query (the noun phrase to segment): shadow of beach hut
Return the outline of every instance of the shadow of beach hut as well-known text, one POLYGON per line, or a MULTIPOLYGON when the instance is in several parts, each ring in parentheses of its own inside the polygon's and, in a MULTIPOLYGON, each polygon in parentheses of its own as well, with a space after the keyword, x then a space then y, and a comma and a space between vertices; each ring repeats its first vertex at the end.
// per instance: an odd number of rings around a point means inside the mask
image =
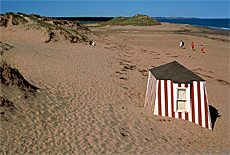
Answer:
POLYGON ((209 105, 210 116, 211 118, 212 125, 212 129, 214 129, 215 123, 218 117, 222 117, 221 116, 216 108, 211 105, 209 105))
POLYGON ((210 130, 212 129, 212 125, 208 103, 206 85, 206 81, 183 66, 177 62, 175 61, 169 63, 149 70, 147 89, 146 93, 145 102, 144 106, 149 108, 153 111, 154 115, 170 117, 186 120, 192 122, 210 130))

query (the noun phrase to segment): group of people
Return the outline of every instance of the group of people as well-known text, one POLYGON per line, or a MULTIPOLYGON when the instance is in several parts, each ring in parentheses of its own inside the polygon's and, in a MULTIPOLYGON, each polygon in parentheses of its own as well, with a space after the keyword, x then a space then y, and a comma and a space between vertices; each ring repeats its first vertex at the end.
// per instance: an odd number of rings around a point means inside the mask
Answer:
MULTIPOLYGON (((181 39, 180 43, 180 47, 183 48, 184 48, 184 43, 181 39)), ((193 42, 192 41, 191 47, 194 52, 195 49, 194 48, 195 46, 193 42)), ((201 46, 201 52, 203 53, 204 52, 204 48, 202 44, 201 46)))
MULTIPOLYGON (((181 39, 180 43, 180 47, 183 48, 184 48, 184 43, 181 39)), ((97 45, 93 42, 93 41, 92 39, 89 43, 90 45, 95 46, 97 45)), ((194 48, 195 46, 193 42, 192 41, 191 47, 194 52, 195 49, 194 48)), ((201 51, 203 54, 204 50, 203 45, 201 45, 201 51)))

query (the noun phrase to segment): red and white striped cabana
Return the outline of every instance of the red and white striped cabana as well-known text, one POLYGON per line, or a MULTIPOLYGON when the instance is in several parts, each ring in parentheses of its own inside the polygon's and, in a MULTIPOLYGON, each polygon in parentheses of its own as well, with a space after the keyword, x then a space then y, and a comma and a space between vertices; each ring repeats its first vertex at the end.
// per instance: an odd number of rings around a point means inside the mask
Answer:
POLYGON ((207 128, 211 130, 211 121, 210 114, 208 106, 207 92, 206 87, 206 83, 203 79, 175 61, 169 63, 149 70, 148 81, 145 102, 145 107, 149 107, 154 113, 154 115, 164 116, 177 118, 186 120, 197 124, 203 127, 207 128))

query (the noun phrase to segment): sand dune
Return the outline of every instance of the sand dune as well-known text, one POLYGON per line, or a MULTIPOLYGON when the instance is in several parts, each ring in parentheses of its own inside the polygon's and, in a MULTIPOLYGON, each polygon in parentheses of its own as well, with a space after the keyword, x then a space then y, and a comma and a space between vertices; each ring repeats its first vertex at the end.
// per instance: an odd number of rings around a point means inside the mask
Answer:
POLYGON ((207 28, 208 33, 204 32, 200 33, 202 28, 184 25, 165 24, 157 26, 138 27, 130 26, 122 26, 91 28, 91 37, 96 43, 96 47, 90 46, 86 43, 73 44, 67 43, 44 43, 47 37, 39 31, 33 30, 25 31, 22 27, 16 26, 1 28, 1 41, 14 47, 4 51, 1 58, 18 70, 29 83, 39 88, 36 93, 22 91, 13 85, 7 86, 1 84, 1 96, 10 101, 14 106, 13 110, 9 110, 8 107, 0 107, 6 112, 1 117, 1 154, 64 154, 68 153, 75 154, 175 154, 183 153, 200 154, 229 154, 229 44, 226 40, 227 31, 215 39, 211 37, 218 33, 207 28), (175 60, 180 63, 206 80, 209 104, 216 108, 221 116, 217 118, 213 131, 208 130, 190 122, 166 117, 154 116, 150 109, 143 107, 147 82, 148 69, 170 62, 175 60), (185 41, 185 50, 178 47, 181 39, 185 41), (193 40, 196 51, 191 51, 190 45, 193 40), (205 53, 200 52, 200 44, 204 45, 205 53), (191 29, 190 33, 184 33, 184 29, 191 29))

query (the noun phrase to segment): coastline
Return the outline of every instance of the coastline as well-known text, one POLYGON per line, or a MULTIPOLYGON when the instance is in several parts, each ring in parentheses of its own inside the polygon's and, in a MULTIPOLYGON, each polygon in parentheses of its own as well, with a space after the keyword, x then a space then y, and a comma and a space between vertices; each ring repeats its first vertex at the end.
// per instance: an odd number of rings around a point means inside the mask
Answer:
MULTIPOLYGON (((204 23, 200 21, 197 22, 198 19, 199 20, 217 20, 217 21, 220 20, 227 20, 229 21, 230 19, 226 18, 216 18, 218 19, 213 18, 213 19, 212 18, 208 19, 210 18, 205 19, 201 18, 182 18, 184 17, 180 18, 177 17, 173 18, 158 18, 150 17, 153 19, 158 21, 162 23, 166 23, 179 24, 187 24, 193 26, 204 27, 213 29, 228 30, 229 32, 230 28, 228 27, 226 27, 226 23, 224 27, 223 25, 221 26, 213 26, 213 23, 206 23, 206 25, 204 25, 204 23), (191 22, 192 20, 196 21, 196 22, 191 22), (180 21, 177 21, 178 20, 180 21)), ((85 24, 90 24, 91 22, 94 23, 100 23, 100 21, 83 21, 82 23, 85 24)), ((79 22, 81 23, 81 21, 79 22)), ((216 22, 214 21, 212 21, 214 22, 216 22)))
POLYGON ((96 42, 96 47, 90 46, 86 43, 73 44, 58 42, 44 43, 48 36, 40 31, 35 29, 26 31, 21 26, 1 28, 1 41, 13 47, 5 51, 0 57, 19 70, 26 80, 40 89, 34 94, 21 92, 13 85, 8 87, 1 85, 1 95, 11 101, 16 108, 8 112, 6 107, 5 115, 8 121, 1 118, 1 151, 6 154, 86 154, 177 154, 181 153, 200 154, 227 154, 229 150, 229 108, 229 84, 229 39, 227 31, 213 29, 182 24, 163 23, 162 25, 152 26, 120 26, 90 27, 91 32, 90 38, 96 42), (207 83, 208 100, 210 105, 217 109, 220 116, 214 123, 214 129, 211 131, 187 121, 164 117, 154 116, 150 109, 143 107, 145 96, 149 69, 165 64, 172 61, 177 61, 193 72, 205 79, 207 83), (185 41, 185 48, 181 49, 179 45, 180 40, 185 41), (195 51, 191 51, 190 43, 195 42, 195 51), (205 53, 200 52, 200 44, 204 44, 205 53))
POLYGON ((211 28, 215 29, 230 30, 229 25, 229 21, 230 19, 228 18, 189 18, 191 19, 181 18, 183 19, 178 18, 174 19, 167 18, 165 19, 159 19, 160 22, 167 22, 177 24, 187 24, 195 26, 199 26, 211 28))
POLYGON ((126 30, 129 31, 142 31, 142 28, 144 27, 143 32, 156 32, 173 33, 178 34, 191 35, 205 38, 222 41, 226 42, 230 42, 229 35, 229 30, 215 29, 203 26, 197 26, 186 24, 175 24, 166 22, 162 22, 162 24, 163 26, 155 26, 153 30, 151 26, 148 26, 109 26, 109 25, 105 27, 99 28, 101 27, 96 27, 99 25, 96 23, 91 23, 85 24, 83 25, 90 27, 92 30, 95 27, 99 29, 101 29, 109 27, 117 28, 117 30, 123 30, 128 29, 125 27, 130 27, 131 29, 126 30))

